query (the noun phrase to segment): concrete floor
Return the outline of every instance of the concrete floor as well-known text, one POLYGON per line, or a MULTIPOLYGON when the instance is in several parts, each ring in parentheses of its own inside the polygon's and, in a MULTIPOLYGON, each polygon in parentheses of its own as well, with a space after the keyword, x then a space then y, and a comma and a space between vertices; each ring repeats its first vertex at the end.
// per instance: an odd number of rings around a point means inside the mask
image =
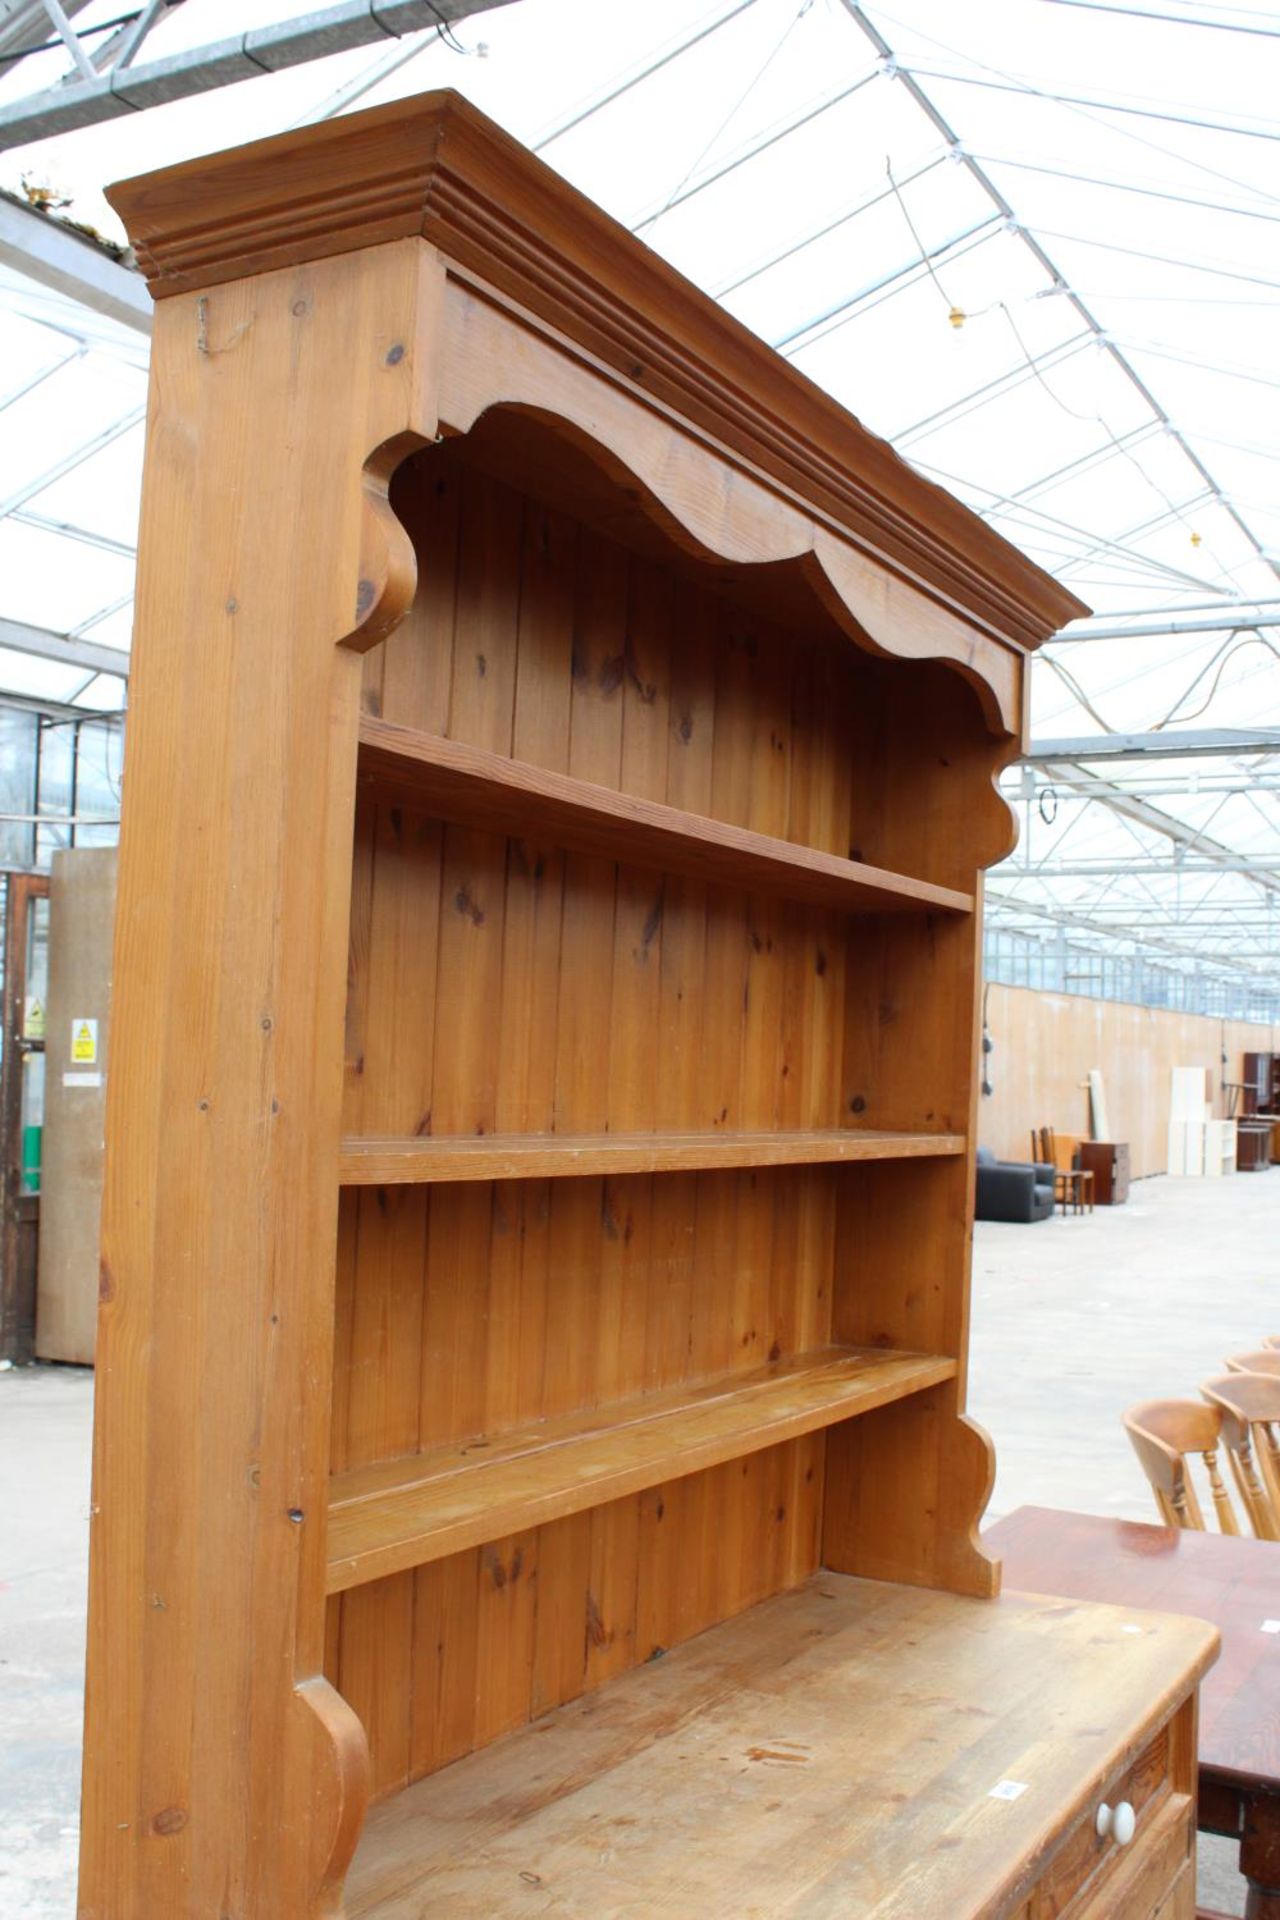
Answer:
MULTIPOLYGON (((989 1518, 1027 1502, 1153 1520, 1146 1488, 1118 1422, 1122 1407, 1142 1397, 1189 1393, 1231 1353, 1280 1328, 1277 1264, 1280 1172, 1220 1181, 1150 1181, 1138 1184, 1127 1207, 1025 1227, 980 1224, 975 1252, 970 1407, 997 1440, 999 1470, 989 1518)), ((0 1920, 70 1920, 74 1906, 92 1377, 81 1369, 41 1368, 0 1373, 0 1512, 13 1517, 0 1542, 0 1920)), ((1230 1843, 1201 1840, 1201 1900, 1230 1914, 1244 1912, 1230 1843)))
POLYGON ((5 1920, 68 1920, 74 1909, 85 1626, 92 1376, 87 1369, 47 1367, 0 1372, 0 1513, 11 1517, 0 1538, 0 1915, 5 1920))

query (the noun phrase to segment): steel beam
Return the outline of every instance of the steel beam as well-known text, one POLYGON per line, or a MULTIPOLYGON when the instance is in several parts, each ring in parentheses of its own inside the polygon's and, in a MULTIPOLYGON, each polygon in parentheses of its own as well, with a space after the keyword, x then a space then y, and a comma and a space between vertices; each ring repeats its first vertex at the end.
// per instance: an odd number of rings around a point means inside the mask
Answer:
POLYGON ((69 473, 74 471, 145 420, 146 408, 144 404, 131 410, 91 439, 75 449, 52 467, 45 470, 27 482, 5 500, 0 500, 0 520, 8 517, 69 473))
MULTIPOLYGON (((962 141, 920 82, 922 78, 938 77, 921 68, 918 74, 901 64, 858 0, 838 0, 841 6, 875 49, 888 73, 892 73, 983 191, 1010 223, 1010 231, 1016 234, 1047 275, 1052 286, 1061 292, 1150 410, 1162 423, 1186 460, 1202 478, 1221 507, 1272 572, 1280 575, 1280 568, 1216 480, 1127 355, 1068 281, 1035 235, 1019 222, 1009 201, 962 141)), ((1011 82, 960 76, 975 85, 993 86, 1034 96, 1035 91, 1011 82)), ((1266 131, 1265 138, 1280 139, 1280 132, 1266 131)), ((1119 111, 1142 112, 1139 108, 1123 108, 1119 111)))
POLYGON ((1050 644, 1075 643, 1118 639, 1159 638, 1188 634, 1206 634, 1236 630, 1280 627, 1280 612, 1256 612, 1248 606, 1223 610, 1220 615, 1199 615, 1188 618, 1173 616, 1158 623, 1150 619, 1142 621, 1126 620, 1087 626, 1080 629, 1069 627, 1053 635, 1050 644))
MULTIPOLYGON (((1268 125, 1249 126, 1224 120, 1206 118, 1086 95, 1071 94, 1038 88, 1010 77, 938 70, 921 65, 911 69, 913 78, 1034 98, 1055 105, 1130 116, 1212 132, 1273 142, 1280 141, 1280 131, 1268 125)), ((841 0, 849 8, 851 0, 841 0)))
MULTIPOLYGON (((1070 786, 1079 778, 1087 779, 1090 798, 1098 801, 1118 816, 1135 823, 1199 854, 1205 860, 1226 869, 1237 870, 1241 856, 1238 851, 1117 786, 1096 776, 1082 776, 1076 766, 1060 763, 1055 766, 1053 777, 1055 783, 1070 786)), ((1243 875, 1247 882, 1270 895, 1280 896, 1280 875, 1263 872, 1243 875)))
POLYGON ((896 193, 948 163, 950 155, 939 155, 926 162, 888 187, 860 201, 828 220, 821 227, 808 229, 799 237, 790 241, 780 250, 776 249, 743 271, 736 270, 732 279, 708 290, 717 301, 722 301, 730 294, 764 275, 794 256, 885 201, 894 198, 896 193))
POLYGON ((126 716, 123 708, 102 708, 74 706, 68 702, 18 694, 7 690, 0 690, 0 708, 37 713, 51 720, 79 723, 90 721, 123 725, 126 716))
MULTIPOLYGON (((1056 862, 1051 858, 1029 870, 1013 865, 1008 869, 1011 875, 1037 881, 1143 875, 1174 879, 1213 876, 1220 880, 1233 871, 1245 875, 1266 872, 1280 878, 1280 852, 1270 857, 1241 856, 1230 870, 1218 863, 1117 857, 1056 862)), ((1248 904, 1252 911, 1256 904, 1251 898, 1248 904)))
POLYGON ((128 680, 129 655, 125 652, 76 636, 59 633, 0 616, 0 647, 97 674, 102 673, 128 680))
POLYGON ((636 222, 630 230, 639 235, 670 212, 792 134, 852 97, 882 76, 878 68, 862 76, 840 91, 821 100, 794 118, 764 131, 725 163, 683 185, 663 202, 636 222))
POLYGON ((949 237, 918 257, 914 256, 829 307, 803 324, 771 342, 776 352, 794 355, 813 345, 855 318, 866 302, 903 282, 911 284, 926 277, 936 263, 963 257, 1004 225, 999 215, 994 212, 949 237))
POLYGON ((1132 19, 1146 19, 1209 30, 1232 32, 1267 38, 1280 38, 1280 29, 1267 26, 1253 26, 1224 21, 1215 21, 1199 16, 1173 14, 1147 8, 1110 4, 1108 0, 1054 0, 1054 3, 1079 7, 1132 19))
MULTIPOLYGON (((1174 606, 1153 607, 1128 610, 1122 617, 1127 620, 1152 622, 1169 616, 1176 617, 1187 614, 1280 609, 1280 598, 1250 598, 1233 601, 1224 595, 1214 599, 1198 602, 1184 602, 1174 606)), ((1105 624, 1110 620, 1121 616, 1094 615, 1073 624, 1087 630, 1092 624, 1105 624)))
MULTIPOLYGON (((1063 926, 1081 929, 1114 942, 1120 937, 1114 927, 1095 919, 1088 913, 1063 908, 1033 905, 1009 899, 988 885, 985 895, 987 904, 1001 912, 1029 916, 1063 926)), ((1236 955, 1208 955, 1200 946, 1189 946, 1149 932, 1145 927, 1128 936, 1133 944, 1195 963, 1221 965, 1240 975, 1260 976, 1236 955)), ((1002 920, 988 923, 1005 931, 1013 930, 1002 920)), ((1258 956, 1266 960, 1272 971, 1277 971, 1274 956, 1258 956)))
MULTIPOLYGON (((0 0, 0 57, 20 56, 33 51, 47 43, 51 27, 50 16, 41 0, 0 0)), ((73 15, 86 7, 89 0, 63 0, 63 10, 66 15, 73 15)))
POLYGON ((115 258, 107 248, 79 234, 64 223, 0 191, 0 262, 27 278, 137 332, 149 335, 152 325, 152 301, 142 275, 115 258))
POLYGON ((454 23, 508 0, 344 0, 337 4, 162 59, 111 70, 90 80, 69 81, 0 106, 0 150, 19 146, 332 55, 454 23))
POLYGON ((678 58, 691 48, 717 32, 755 4, 758 0, 736 0, 727 12, 696 27, 690 35, 669 46, 635 71, 609 82, 604 92, 573 109, 567 118, 562 119, 531 142, 531 150, 539 154, 548 146, 589 119, 678 58))
MULTIPOLYGON (((1037 766, 1066 761, 1122 761, 1163 759, 1179 756, 1215 757, 1280 752, 1280 728, 1240 729, 1188 729, 1164 732, 1126 733, 1034 740, 1019 764, 1037 766)), ((1110 798, 1110 792, 1097 797, 1110 798)))
POLYGON ((9 516, 17 522, 43 532, 60 536, 128 560, 136 558, 136 545, 83 527, 73 522, 55 519, 26 508, 13 509, 9 516))

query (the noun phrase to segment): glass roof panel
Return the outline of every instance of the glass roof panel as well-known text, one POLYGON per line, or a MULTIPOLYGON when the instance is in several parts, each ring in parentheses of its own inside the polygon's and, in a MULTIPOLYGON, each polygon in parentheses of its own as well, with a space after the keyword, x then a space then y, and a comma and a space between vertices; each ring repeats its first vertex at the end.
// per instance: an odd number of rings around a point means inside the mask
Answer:
POLYGON ((74 630, 105 605, 131 590, 134 572, 132 555, 114 555, 44 526, 32 525, 27 515, 18 512, 0 520, 0 582, 4 583, 0 616, 66 634, 74 630))
MULTIPOLYGON (((521 0, 457 24, 452 41, 373 47, 0 155, 0 188, 47 185, 75 220, 120 239, 100 189, 107 180, 430 86, 457 86, 618 217, 867 423, 1110 617, 1161 607, 1188 619, 1257 595, 1261 620, 1280 612, 1280 384, 1273 345, 1280 294, 1280 192, 1275 173, 1280 35, 1220 32, 1248 10, 1170 0, 1147 12, 1194 14, 1199 25, 1125 17, 1126 0, 1098 8, 1019 0, 898 0, 849 8, 839 0, 656 0, 642 8, 601 8, 596 0, 521 0)), ((1280 889, 1280 754, 1103 758, 1030 765, 1005 777, 1026 837, 992 882, 992 925, 1039 927, 1067 913, 1074 938, 1158 938, 1175 966, 1247 939, 1280 981, 1272 906, 1280 889), (1271 880, 1221 866, 1210 842, 1272 867, 1271 880)), ((128 648, 147 339, 32 282, 0 259, 0 618, 128 648)), ((1031 741, 1280 726, 1280 626, 1233 632, 1213 631, 1049 646, 1032 671, 1031 741)), ((146 46, 152 59, 303 12, 299 0, 190 0, 165 12, 146 46)), ((121 700, 122 680, 0 650, 0 686, 88 706, 121 700)), ((0 100, 61 79, 67 56, 59 50, 0 72, 0 100)), ((112 18, 118 0, 91 0, 83 23, 112 18)))

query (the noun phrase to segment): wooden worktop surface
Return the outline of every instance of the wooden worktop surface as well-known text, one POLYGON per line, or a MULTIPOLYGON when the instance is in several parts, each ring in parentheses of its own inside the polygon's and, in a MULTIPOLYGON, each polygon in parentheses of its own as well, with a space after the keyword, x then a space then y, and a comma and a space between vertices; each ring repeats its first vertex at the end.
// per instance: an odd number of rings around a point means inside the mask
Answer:
POLYGON ((1071 1823, 1215 1658, 1217 1634, 1200 1621, 1020 1595, 986 1602, 823 1573, 396 1796, 372 1812, 347 1888, 349 1915, 409 1920, 428 1912, 473 1920, 530 1915, 596 1920, 602 1915, 794 1916, 809 1920, 922 1920, 922 1915, 996 1920, 1017 1908, 1071 1823), (992 1797, 1005 1781, 1024 1787, 1013 1798, 992 1797))

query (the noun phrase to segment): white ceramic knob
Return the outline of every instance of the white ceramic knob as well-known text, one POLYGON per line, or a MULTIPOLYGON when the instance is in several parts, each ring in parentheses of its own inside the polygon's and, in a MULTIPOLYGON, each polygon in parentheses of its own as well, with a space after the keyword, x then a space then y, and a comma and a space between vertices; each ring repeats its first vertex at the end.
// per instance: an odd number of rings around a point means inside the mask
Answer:
POLYGON ((1136 1818, 1132 1804, 1122 1801, 1114 1809, 1104 1802, 1099 1806, 1095 1821, 1095 1829, 1099 1838, 1113 1837, 1117 1845, 1122 1846, 1129 1844, 1135 1834, 1136 1818))

